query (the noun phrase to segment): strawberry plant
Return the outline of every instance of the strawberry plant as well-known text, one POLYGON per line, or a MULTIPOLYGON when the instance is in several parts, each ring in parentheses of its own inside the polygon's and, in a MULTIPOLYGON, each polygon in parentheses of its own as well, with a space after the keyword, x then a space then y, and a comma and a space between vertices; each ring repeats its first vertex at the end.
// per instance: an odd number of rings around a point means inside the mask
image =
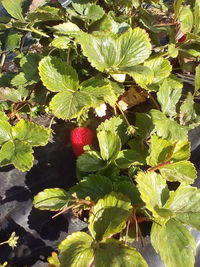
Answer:
POLYGON ((76 163, 77 184, 67 190, 59 188, 48 188, 35 195, 33 203, 36 209, 54 211, 53 218, 70 210, 88 224, 88 232, 76 232, 66 237, 48 260, 52 266, 148 266, 148 262, 134 246, 134 241, 142 240, 143 227, 148 223, 152 245, 167 267, 183 266, 194 266, 197 245, 189 227, 200 231, 199 208, 200 189, 193 186, 198 173, 190 160, 191 152, 188 132, 200 124, 199 96, 200 82, 199 52, 200 12, 199 0, 185 1, 176 0, 171 4, 161 0, 144 1, 138 0, 98 1, 90 0, 54 1, 32 1, 30 6, 23 0, 18 1, 2 0, 2 4, 7 12, 5 16, 0 16, 1 65, 0 86, 0 166, 12 165, 22 171, 29 171, 33 164, 33 147, 46 145, 50 137, 52 123, 59 119, 77 124, 71 132, 70 139, 73 152, 77 156, 76 163), (35 123, 40 116, 50 116, 49 129, 35 123), (10 70, 7 66, 11 52, 13 57, 10 70), (31 44, 27 49, 25 42, 31 34, 31 44))

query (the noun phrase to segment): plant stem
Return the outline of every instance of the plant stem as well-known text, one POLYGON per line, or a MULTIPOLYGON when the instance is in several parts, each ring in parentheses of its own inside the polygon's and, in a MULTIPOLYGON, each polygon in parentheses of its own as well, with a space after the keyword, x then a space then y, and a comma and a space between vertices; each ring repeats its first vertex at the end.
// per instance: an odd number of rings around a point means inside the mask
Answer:
POLYGON ((169 161, 159 164, 156 166, 149 169, 147 170, 150 172, 156 171, 157 170, 162 167, 169 165, 173 163, 173 161, 169 161))
POLYGON ((116 105, 120 111, 122 115, 128 126, 131 126, 124 112, 118 104, 117 102, 116 105))
POLYGON ((159 105, 153 96, 151 94, 149 95, 151 100, 155 106, 156 108, 156 109, 160 110, 160 106, 159 105))
POLYGON ((36 29, 32 26, 29 27, 31 28, 20 28, 18 29, 24 30, 29 32, 33 32, 38 34, 44 37, 45 37, 49 38, 50 37, 46 34, 36 29))

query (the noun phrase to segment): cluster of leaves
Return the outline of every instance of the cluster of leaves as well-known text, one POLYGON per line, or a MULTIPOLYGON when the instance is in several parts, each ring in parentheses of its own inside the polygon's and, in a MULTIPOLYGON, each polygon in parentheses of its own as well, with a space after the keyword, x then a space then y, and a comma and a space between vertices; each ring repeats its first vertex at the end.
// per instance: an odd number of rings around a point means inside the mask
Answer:
POLYGON ((60 119, 80 122, 90 119, 91 112, 105 103, 113 116, 99 125, 97 129, 98 149, 86 146, 85 153, 77 159, 77 177, 80 182, 67 191, 59 188, 47 189, 39 193, 34 199, 35 208, 59 212, 55 216, 70 209, 79 213, 83 210, 88 211, 87 223, 90 235, 82 232, 74 233, 66 238, 59 246, 59 256, 54 254, 48 261, 54 266, 121 266, 147 266, 146 262, 136 249, 126 243, 137 239, 141 232, 138 224, 149 219, 152 223, 151 238, 152 244, 161 257, 166 266, 194 266, 196 242, 187 227, 188 225, 200 231, 199 189, 192 186, 196 176, 196 169, 190 161, 190 144, 188 140, 188 131, 198 125, 200 120, 199 113, 200 68, 198 62, 200 55, 200 1, 175 0, 173 5, 168 6, 161 0, 106 0, 102 1, 84 0, 74 0, 65 8, 60 5, 63 1, 33 0, 30 6, 26 0, 1 0, 2 4, 8 13, 0 17, 1 67, 0 86, 0 166, 12 164, 20 170, 27 171, 33 166, 33 147, 46 145, 51 131, 27 120, 47 112, 60 119), (139 112, 127 112, 128 119, 120 107, 118 101, 131 88, 136 88, 138 93, 147 92, 147 106, 138 105, 139 112), (176 69, 193 75, 194 86, 188 91, 183 90, 183 82, 177 77, 176 69), (8 58, 14 51, 12 71, 5 71, 8 58), (27 49, 26 42, 31 32, 31 46, 27 49), (171 21, 160 21, 159 15, 164 20, 167 14, 171 21), (163 35, 166 41, 163 45, 163 35))
MULTIPOLYGON (((85 233, 78 232, 67 237, 59 246, 59 266, 68 266, 70 260, 70 266, 88 266, 93 262, 95 266, 115 266, 122 262, 127 266, 148 266, 137 250, 126 245, 126 240, 130 241, 137 237, 137 231, 138 223, 144 220, 152 220, 151 240, 152 244, 161 257, 166 266, 194 266, 195 250, 196 244, 192 235, 186 227, 187 224, 200 231, 199 218, 200 214, 198 202, 199 203, 200 190, 191 186, 196 177, 196 169, 189 160, 190 154, 190 146, 186 136, 182 136, 177 142, 171 134, 166 138, 158 136, 154 116, 148 117, 153 126, 149 130, 149 134, 154 132, 150 140, 145 142, 139 134, 136 141, 133 137, 128 142, 130 149, 121 150, 122 143, 127 141, 128 137, 125 132, 126 123, 120 118, 114 117, 99 125, 97 137, 99 141, 100 152, 88 148, 86 152, 77 159, 77 167, 80 171, 79 178, 82 177, 79 183, 67 191, 58 188, 52 189, 46 189, 33 198, 35 207, 40 209, 64 212, 71 208, 89 210, 88 228, 91 236, 85 233), (174 181, 180 183, 176 190, 169 190, 174 181), (115 235, 121 232, 120 240, 116 240, 115 235)), ((143 124, 147 123, 142 119, 143 124)))

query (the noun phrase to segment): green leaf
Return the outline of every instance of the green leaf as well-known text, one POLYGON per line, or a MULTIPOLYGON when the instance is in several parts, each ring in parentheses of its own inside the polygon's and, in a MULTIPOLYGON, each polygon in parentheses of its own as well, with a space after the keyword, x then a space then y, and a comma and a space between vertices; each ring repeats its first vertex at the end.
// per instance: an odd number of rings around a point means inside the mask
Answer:
POLYGON ((7 141, 9 142, 4 143, 1 148, 0 151, 0 166, 4 166, 9 165, 12 163, 12 158, 14 151, 14 145, 12 141, 7 141))
POLYGON ((185 6, 181 9, 179 17, 180 23, 181 28, 180 26, 180 28, 183 33, 191 32, 191 31, 193 27, 193 13, 190 7, 189 6, 185 6))
POLYGON ((195 119, 197 116, 197 115, 194 108, 194 96, 189 92, 186 98, 182 104, 181 103, 180 109, 180 113, 179 118, 180 116, 180 121, 181 125, 187 125, 191 122, 195 121, 195 119))
POLYGON ((112 192, 113 188, 112 183, 108 178, 102 175, 96 174, 91 174, 76 185, 71 188, 70 191, 71 192, 76 192, 77 197, 80 199, 84 199, 89 196, 90 197, 92 201, 96 201, 100 198, 104 198, 103 197, 111 192, 112 192))
POLYGON ((77 158, 77 165, 78 169, 79 169, 84 172, 92 172, 100 170, 104 168, 105 168, 107 163, 101 158, 97 152, 93 151, 90 151, 86 152, 77 158))
POLYGON ((200 29, 200 4, 199 0, 198 0, 196 1, 195 2, 194 11, 193 15, 194 13, 194 33, 197 34, 199 33, 200 29))
POLYGON ((64 92, 60 92, 53 97, 50 103, 50 107, 53 113, 57 118, 64 119, 70 119, 75 118, 79 115, 84 111, 88 109, 91 104, 91 99, 89 95, 87 93, 78 91, 73 92, 67 91, 62 91, 64 92))
POLYGON ((12 140, 12 135, 11 126, 7 121, 1 120, 0 121, 0 145, 1 145, 10 140, 11 138, 12 140))
POLYGON ((126 226, 126 221, 131 214, 131 205, 130 201, 120 194, 113 193, 104 197, 104 199, 99 199, 97 203, 94 207, 93 210, 93 214, 90 216, 89 221, 89 227, 88 227, 94 239, 98 241, 102 240, 102 239, 119 232, 126 226))
POLYGON ((4 32, 4 33, 0 35, 1 49, 2 51, 9 52, 16 49, 20 47, 20 44, 22 35, 15 29, 9 29, 4 32))
POLYGON ((175 213, 176 213, 176 218, 182 222, 183 223, 189 225, 194 228, 198 231, 200 231, 200 226, 199 222, 200 218, 200 204, 199 206, 200 200, 200 190, 195 187, 190 186, 186 186, 182 184, 181 184, 175 192, 171 192, 170 197, 166 203, 165 208, 169 209, 175 213))
POLYGON ((116 189, 117 192, 127 196, 131 201, 132 204, 141 204, 142 201, 140 197, 140 194, 136 186, 133 182, 125 181, 121 181, 115 185, 116 189))
POLYGON ((183 182, 186 184, 190 184, 194 182, 194 181, 197 177, 197 172, 194 166, 191 162, 187 161, 181 161, 179 162, 172 163, 168 165, 166 165, 164 166, 159 169, 163 177, 164 177, 169 181, 177 181, 181 183, 183 182))
POLYGON ((190 157, 190 153, 191 155, 190 150, 191 152, 190 142, 186 141, 181 142, 181 141, 177 143, 175 144, 177 145, 175 145, 172 157, 172 161, 176 162, 179 161, 188 160, 190 157))
POLYGON ((185 52, 184 53, 184 55, 187 56, 187 55, 195 57, 199 57, 200 55, 200 44, 199 42, 191 41, 188 43, 182 44, 179 49, 179 51, 185 52))
POLYGON ((181 89, 177 87, 173 88, 167 80, 165 80, 160 87, 158 92, 157 95, 158 102, 160 103, 162 110, 162 111, 165 115, 172 116, 176 115, 177 113, 176 109, 176 105, 181 97, 182 89, 181 89))
POLYGON ((108 131, 102 131, 98 132, 97 136, 99 143, 100 149, 100 153, 103 160, 114 160, 117 156, 119 152, 121 149, 121 142, 119 136, 118 137, 115 133, 108 131))
POLYGON ((42 210, 46 210, 57 211, 62 209, 69 205, 70 200, 70 194, 63 189, 57 188, 52 188, 50 189, 45 189, 45 190, 40 192, 34 197, 33 204, 35 208, 42 210))
POLYGON ((145 164, 146 161, 145 158, 141 152, 141 151, 131 149, 127 149, 119 152, 115 161, 117 166, 120 168, 125 169, 131 166, 132 165, 141 165, 145 164))
POLYGON ((136 131, 136 132, 142 139, 146 139, 150 136, 152 132, 154 127, 153 126, 152 120, 150 116, 148 114, 144 113, 136 113, 136 120, 135 124, 137 128, 136 131))
POLYGON ((168 45, 168 52, 169 56, 173 58, 177 58, 178 54, 179 53, 178 48, 176 48, 175 44, 171 43, 168 45))
POLYGON ((151 84, 153 82, 154 78, 154 74, 153 70, 146 66, 141 65, 138 65, 136 66, 121 69, 128 74, 133 77, 133 78, 136 82, 138 84, 145 88, 145 85, 151 84))
POLYGON ((105 12, 104 12, 103 8, 102 8, 98 5, 97 5, 91 4, 93 5, 88 5, 90 6, 86 8, 84 14, 87 18, 87 20, 92 20, 90 21, 94 22, 100 19, 104 16, 105 12))
MULTIPOLYGON (((15 141, 13 144, 13 151, 11 160, 10 164, 13 164, 15 167, 16 168, 22 171, 27 171, 32 167, 33 163, 33 151, 31 145, 27 143, 25 143, 19 140, 15 140, 15 141)), ((11 144, 10 147, 11 149, 11 144)))
POLYGON ((66 23, 59 24, 52 27, 54 29, 55 29, 57 33, 62 34, 66 34, 75 33, 80 31, 80 28, 75 24, 71 22, 64 22, 66 23))
POLYGON ((198 94, 198 90, 200 89, 200 64, 196 67, 195 72, 195 93, 194 91, 195 95, 198 94))
POLYGON ((111 85, 108 81, 104 80, 94 79, 96 78, 91 78, 81 83, 80 88, 81 91, 87 93, 91 98, 91 106, 95 108, 99 106, 103 103, 108 103, 112 106, 114 106, 115 105, 117 100, 118 100, 118 96, 115 93, 111 85))
POLYGON ((1 120, 4 121, 8 121, 9 118, 7 116, 3 111, 0 111, 0 122, 1 120))
POLYGON ((11 81, 12 86, 18 87, 22 86, 26 87, 24 86, 30 85, 34 83, 36 83, 31 81, 30 84, 25 77, 25 73, 24 72, 20 72, 16 75, 15 75, 11 81))
POLYGON ((79 86, 78 76, 76 72, 72 67, 68 65, 63 61, 59 58, 58 58, 47 56, 40 61, 39 66, 39 72, 41 79, 43 83, 47 88, 49 90, 53 92, 71 91, 70 92, 77 90, 79 86))
POLYGON ((92 238, 87 234, 83 232, 77 232, 70 235, 64 240, 60 243, 59 248, 60 254, 59 259, 61 264, 60 267, 87 267, 91 264, 94 254, 92 246, 92 242, 93 242, 92 238))
POLYGON ((60 9, 58 8, 47 6, 43 6, 45 7, 39 7, 33 12, 29 12, 27 15, 28 20, 35 23, 36 22, 43 21, 41 22, 50 21, 54 21, 62 20, 62 18, 60 14, 60 9))
POLYGON ((43 127, 32 122, 27 121, 22 119, 22 120, 19 121, 12 129, 13 138, 16 139, 29 143, 32 146, 45 146, 48 142, 48 140, 50 136, 50 130, 43 127))
POLYGON ((11 88, 5 87, 7 88, 0 88, 0 100, 4 100, 8 101, 17 102, 21 101, 21 95, 18 90, 14 89, 15 88, 11 88))
POLYGON ((71 40, 67 37, 65 36, 61 36, 59 37, 55 37, 52 42, 51 45, 52 43, 52 47, 53 46, 60 49, 68 49, 70 41, 71 40))
POLYGON ((150 113, 152 117, 153 122, 158 135, 164 138, 165 139, 175 141, 183 140, 187 140, 187 130, 182 127, 175 121, 166 117, 163 113, 157 110, 151 110, 150 113))
POLYGON ((153 167, 161 163, 163 163, 169 161, 172 155, 174 150, 174 147, 173 143, 170 142, 161 138, 156 135, 154 135, 151 137, 150 144, 150 154, 147 158, 147 164, 153 167))
POLYGON ((188 229, 179 222, 173 219, 169 219, 167 223, 161 226, 158 224, 154 223, 151 232, 151 242, 156 251, 160 254, 161 258, 167 267, 194 267, 194 260, 196 244, 194 238, 188 229))
POLYGON ((120 137, 122 144, 125 144, 128 139, 128 135, 126 134, 127 128, 127 124, 122 117, 115 117, 115 116, 108 119, 106 120, 99 125, 97 129, 97 132, 102 131, 112 131, 110 132, 114 133, 120 137))
POLYGON ((144 65, 145 66, 149 68, 149 69, 153 71, 153 75, 154 77, 152 81, 153 84, 161 82, 164 78, 167 78, 170 74, 172 70, 172 67, 170 63, 167 59, 165 59, 162 57, 158 57, 156 58, 150 59, 145 62, 144 65))
POLYGON ((20 59, 20 65, 24 74, 25 79, 28 81, 32 81, 37 82, 39 81, 38 66, 39 62, 41 58, 41 56, 39 54, 35 53, 29 53, 26 56, 22 57, 21 61, 20 59))
POLYGON ((136 249, 125 245, 117 240, 113 239, 108 239, 103 242, 100 242, 98 247, 95 251, 94 263, 95 267, 115 267, 119 266, 132 267, 146 267, 148 266, 146 262, 139 252, 136 251, 136 249))
POLYGON ((147 208, 153 213, 155 217, 159 217, 158 216, 157 210, 161 209, 167 200, 169 196, 169 192, 165 179, 160 175, 154 172, 149 172, 143 173, 145 172, 139 172, 137 176, 136 175, 137 186, 141 195, 141 199, 145 202, 147 208))
POLYGON ((88 59, 92 66, 96 68, 100 71, 108 70, 106 71, 121 69, 119 68, 130 67, 141 63, 148 58, 151 52, 151 45, 147 34, 143 30, 139 28, 135 28, 134 30, 130 30, 123 34, 118 37, 107 33, 101 32, 91 35, 93 34, 82 33, 77 37, 77 41, 81 44, 84 54, 88 59))
POLYGON ((17 0, 19 1, 11 0, 2 0, 1 2, 3 6, 11 16, 21 21, 25 21, 25 20, 22 13, 22 8, 23 4, 27 1, 25 0, 17 0))

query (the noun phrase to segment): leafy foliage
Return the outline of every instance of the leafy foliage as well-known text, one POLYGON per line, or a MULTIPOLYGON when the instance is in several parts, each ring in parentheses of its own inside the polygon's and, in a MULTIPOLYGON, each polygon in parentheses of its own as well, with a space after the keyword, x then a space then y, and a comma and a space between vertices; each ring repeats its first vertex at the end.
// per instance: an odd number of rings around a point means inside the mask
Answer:
POLYGON ((71 209, 78 216, 83 216, 88 223, 89 234, 79 232, 67 237, 59 246, 59 255, 55 254, 48 261, 56 266, 147 266, 146 262, 134 248, 124 244, 132 231, 132 240, 137 239, 143 221, 152 220, 151 242, 166 266, 194 266, 195 242, 185 225, 189 225, 199 231, 199 189, 192 186, 197 176, 196 169, 190 161, 190 144, 188 140, 188 131, 198 125, 200 120, 199 111, 200 70, 199 66, 200 48, 199 42, 200 24, 200 0, 188 1, 176 0, 173 4, 160 0, 149 0, 145 2, 138 0, 104 0, 100 1, 80 0, 67 1, 61 5, 56 1, 40 0, 26 1, 1 0, 2 4, 6 11, 0 18, 0 42, 1 68, 0 83, 0 166, 12 165, 22 171, 28 171, 33 165, 33 148, 46 145, 52 131, 32 122, 32 118, 47 114, 51 117, 50 128, 55 117, 81 125, 90 124, 91 128, 96 130, 96 137, 93 145, 85 147, 84 152, 77 160, 77 174, 79 182, 68 190, 56 188, 45 189, 34 197, 34 206, 42 210, 58 211, 58 215, 71 209), (95 117, 102 105, 105 109, 101 119, 95 117), (120 101, 127 101, 126 108, 121 108, 120 101), (183 81, 193 85, 186 89, 183 81), (130 98, 128 93, 130 89, 134 92, 130 98), (14 58, 11 65, 10 56, 14 58))

